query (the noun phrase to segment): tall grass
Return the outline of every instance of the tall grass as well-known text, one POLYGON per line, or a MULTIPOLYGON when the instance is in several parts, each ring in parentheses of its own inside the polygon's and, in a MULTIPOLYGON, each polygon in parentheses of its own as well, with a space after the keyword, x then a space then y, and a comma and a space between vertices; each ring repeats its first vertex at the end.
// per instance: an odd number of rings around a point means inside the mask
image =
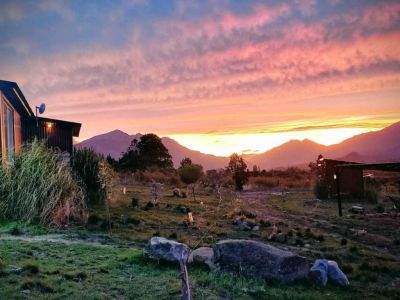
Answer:
POLYGON ((0 217, 8 219, 20 220, 27 223, 38 222, 44 224, 62 225, 72 219, 81 222, 86 222, 86 207, 83 190, 79 185, 73 175, 69 164, 59 152, 48 149, 43 142, 34 141, 33 143, 25 145, 20 153, 11 157, 9 162, 5 163, 0 163, 0 217))
POLYGON ((73 170, 79 179, 85 190, 87 197, 87 205, 108 205, 107 201, 111 198, 116 186, 116 175, 112 168, 102 155, 97 154, 93 149, 86 148, 82 149, 74 150, 73 170))

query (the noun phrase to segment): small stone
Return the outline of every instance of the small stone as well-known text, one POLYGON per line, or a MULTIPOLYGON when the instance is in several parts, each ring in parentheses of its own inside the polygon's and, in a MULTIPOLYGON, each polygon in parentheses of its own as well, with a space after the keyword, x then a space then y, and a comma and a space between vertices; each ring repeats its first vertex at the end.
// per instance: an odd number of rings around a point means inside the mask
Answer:
POLYGON ((357 214, 363 214, 365 212, 364 207, 356 205, 355 205, 350 208, 350 212, 357 214))
POLYGON ((328 278, 338 284, 342 286, 347 286, 350 284, 348 279, 347 277, 339 267, 337 263, 334 261, 329 260, 328 263, 328 278))
POLYGON ((257 225, 253 227, 252 230, 253 231, 259 231, 260 229, 261 228, 257 225))
POLYGON ((287 238, 286 234, 282 233, 280 233, 276 235, 274 239, 277 242, 281 243, 285 243, 287 239, 287 238))
POLYGON ((318 285, 322 286, 326 286, 328 279, 328 261, 325 259, 317 259, 314 263, 310 270, 309 274, 312 281, 318 285))
POLYGON ((245 220, 243 223, 242 221, 242 223, 238 225, 239 229, 245 231, 250 231, 251 229, 251 228, 245 220))
POLYGON ((243 222, 241 218, 239 217, 238 217, 234 219, 232 223, 235 225, 241 225, 243 222))

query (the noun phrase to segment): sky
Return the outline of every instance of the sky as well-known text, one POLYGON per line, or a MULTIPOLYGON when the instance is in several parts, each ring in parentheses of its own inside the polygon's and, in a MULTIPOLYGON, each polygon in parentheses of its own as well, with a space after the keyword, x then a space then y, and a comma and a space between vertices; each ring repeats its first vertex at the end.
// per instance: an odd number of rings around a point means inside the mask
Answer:
POLYGON ((337 143, 356 134, 380 129, 400 120, 400 1, 297 0, 283 1, 209 0, 194 1, 174 0, 44 1, 15 1, 1 0, 0 8, 0 79, 17 82, 32 107, 43 102, 48 106, 45 116, 83 123, 79 140, 117 129, 130 133, 152 133, 173 138, 189 148, 217 155, 228 155, 233 152, 256 153, 265 151, 293 139, 308 139, 327 145, 337 143))

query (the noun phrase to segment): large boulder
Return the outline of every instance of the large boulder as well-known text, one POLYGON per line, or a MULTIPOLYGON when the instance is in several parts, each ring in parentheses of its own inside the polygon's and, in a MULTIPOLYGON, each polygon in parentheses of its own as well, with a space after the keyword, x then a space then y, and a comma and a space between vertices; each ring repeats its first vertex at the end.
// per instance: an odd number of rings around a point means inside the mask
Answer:
POLYGON ((260 242, 248 240, 221 240, 214 247, 214 263, 222 270, 239 272, 246 276, 253 277, 259 277, 269 279, 274 279, 284 283, 307 277, 309 269, 307 259, 291 252, 282 250, 272 246, 260 242))
POLYGON ((215 270, 215 266, 213 262, 214 258, 214 252, 212 248, 208 247, 201 247, 197 249, 196 249, 190 253, 188 260, 189 264, 193 263, 206 264, 211 270, 215 270))
POLYGON ((183 260, 187 260, 190 250, 188 246, 182 243, 181 243, 161 237, 152 237, 149 242, 144 251, 145 255, 153 259, 170 261, 173 262, 183 260))

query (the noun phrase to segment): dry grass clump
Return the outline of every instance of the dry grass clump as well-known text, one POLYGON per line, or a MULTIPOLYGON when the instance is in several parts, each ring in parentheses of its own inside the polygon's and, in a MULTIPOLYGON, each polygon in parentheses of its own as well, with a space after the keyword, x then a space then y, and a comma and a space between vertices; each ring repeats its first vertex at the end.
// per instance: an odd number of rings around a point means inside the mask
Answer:
POLYGON ((48 225, 50 224, 60 226, 72 219, 81 222, 86 222, 86 208, 83 190, 78 184, 73 175, 68 162, 63 157, 61 153, 57 151, 47 149, 43 142, 34 141, 33 143, 25 145, 20 153, 13 156, 4 168, 0 162, 0 217, 5 219, 18 220, 28 223, 37 222, 48 225))

